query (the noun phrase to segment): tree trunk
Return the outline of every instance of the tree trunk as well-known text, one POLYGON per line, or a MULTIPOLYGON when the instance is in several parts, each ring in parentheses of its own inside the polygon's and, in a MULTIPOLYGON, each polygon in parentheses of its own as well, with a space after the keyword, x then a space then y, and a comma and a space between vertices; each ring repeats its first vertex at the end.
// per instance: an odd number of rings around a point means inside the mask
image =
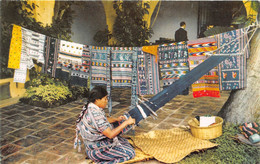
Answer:
POLYGON ((248 60, 247 61, 247 86, 245 89, 241 90, 232 91, 227 101, 222 108, 218 115, 222 117, 225 121, 230 122, 237 124, 240 124, 246 122, 258 121, 259 123, 260 117, 260 29, 258 29, 254 35, 250 43, 250 56, 248 60))

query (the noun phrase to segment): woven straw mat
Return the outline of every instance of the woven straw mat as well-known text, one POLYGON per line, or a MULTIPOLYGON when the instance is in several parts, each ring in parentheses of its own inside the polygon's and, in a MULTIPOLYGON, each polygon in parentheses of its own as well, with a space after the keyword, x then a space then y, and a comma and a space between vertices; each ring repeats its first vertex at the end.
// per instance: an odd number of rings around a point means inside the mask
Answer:
POLYGON ((190 154, 191 152, 199 150, 214 147, 218 145, 206 140, 204 140, 193 137, 189 131, 179 128, 172 128, 174 129, 162 130, 157 130, 131 137, 135 145, 139 148, 146 154, 148 154, 152 156, 159 161, 166 163, 173 163, 177 162, 181 160, 186 156, 190 154))
POLYGON ((128 139, 129 143, 133 146, 135 150, 135 154, 136 154, 134 158, 130 160, 123 162, 123 164, 128 164, 128 163, 130 164, 136 162, 146 161, 153 158, 153 156, 146 154, 140 149, 134 145, 133 141, 130 139, 128 139))

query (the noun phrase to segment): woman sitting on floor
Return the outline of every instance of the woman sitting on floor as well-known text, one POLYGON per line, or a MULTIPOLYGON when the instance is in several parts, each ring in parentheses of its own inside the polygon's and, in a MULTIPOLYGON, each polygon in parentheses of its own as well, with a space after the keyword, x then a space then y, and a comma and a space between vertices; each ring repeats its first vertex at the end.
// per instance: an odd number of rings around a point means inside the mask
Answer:
MULTIPOLYGON (((126 120, 125 115, 117 118, 107 118, 103 109, 105 108, 108 102, 107 93, 106 89, 100 86, 96 86, 91 90, 88 101, 89 101, 83 108, 79 117, 76 122, 77 122, 77 131, 81 136, 83 140, 85 146, 86 152, 88 157, 96 163, 118 163, 126 161, 131 159, 136 155, 134 150, 127 140, 119 136, 120 132, 129 125, 135 124, 135 120, 130 117, 126 120), (111 123, 119 121, 123 122, 114 129, 111 123)), ((77 145, 78 137, 78 133, 75 141, 75 145, 77 145)))

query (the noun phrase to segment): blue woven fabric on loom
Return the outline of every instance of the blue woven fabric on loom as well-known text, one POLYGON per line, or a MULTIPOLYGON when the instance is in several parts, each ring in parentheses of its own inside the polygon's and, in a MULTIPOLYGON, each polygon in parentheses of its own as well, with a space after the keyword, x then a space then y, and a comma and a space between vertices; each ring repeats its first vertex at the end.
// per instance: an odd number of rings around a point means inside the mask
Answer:
MULTIPOLYGON (((205 74, 220 63, 220 62, 224 60, 229 56, 212 56, 210 57, 202 63, 189 72, 174 83, 154 96, 147 102, 146 103, 153 111, 157 111, 159 108, 163 106, 172 99, 179 94, 189 86, 196 81, 205 74)), ((132 117, 136 119, 136 124, 138 124, 143 118, 137 107, 133 108, 135 109, 132 109, 128 112, 131 116, 132 117)), ((142 104, 140 104, 147 116, 151 115, 151 112, 142 104)))

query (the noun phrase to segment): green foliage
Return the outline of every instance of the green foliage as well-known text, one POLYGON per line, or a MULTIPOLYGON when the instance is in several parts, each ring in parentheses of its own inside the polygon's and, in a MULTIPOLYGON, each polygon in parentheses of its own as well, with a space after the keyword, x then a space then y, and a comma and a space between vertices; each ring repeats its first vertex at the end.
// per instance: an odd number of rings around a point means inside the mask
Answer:
POLYGON ((105 30, 101 31, 101 30, 97 32, 94 36, 94 40, 97 44, 97 46, 108 46, 108 41, 111 39, 112 35, 110 31, 109 31, 107 27, 105 30))
POLYGON ((216 26, 214 27, 209 29, 204 32, 204 34, 207 38, 207 36, 211 36, 215 35, 229 31, 231 31, 235 29, 236 28, 230 27, 226 27, 216 26))
POLYGON ((37 7, 34 3, 32 6, 27 3, 27 1, 1 1, 1 53, 0 58, 1 78, 13 77, 13 69, 8 69, 7 67, 9 52, 12 30, 12 24, 15 24, 39 33, 56 38, 66 40, 70 40, 71 36, 71 26, 73 22, 72 16, 73 12, 71 6, 74 2, 55 1, 55 11, 52 25, 50 26, 43 27, 41 22, 37 22, 34 18, 30 17, 34 14, 31 10, 37 7), (26 5, 26 8, 21 7, 26 5))
POLYGON ((131 47, 136 46, 141 46, 148 45, 148 41, 150 37, 151 37, 153 33, 152 29, 147 27, 147 22, 143 20, 143 16, 148 13, 149 5, 149 3, 145 3, 143 7, 142 5, 142 1, 114 1, 114 3, 113 7, 115 10, 117 15, 113 28, 114 33, 113 34, 117 41, 116 46, 123 46, 121 47, 127 46, 131 47))
POLYGON ((44 107, 49 107, 57 105, 64 104, 68 99, 72 99, 72 94, 69 89, 69 88, 63 85, 59 85, 52 84, 48 85, 39 85, 38 87, 34 87, 30 86, 31 87, 27 88, 26 93, 24 97, 24 99, 28 99, 29 104, 32 104, 37 106, 40 104, 44 107))
POLYGON ((193 153, 182 160, 180 163, 188 163, 192 164, 196 163, 205 164, 224 164, 222 163, 240 164, 245 163, 250 164, 254 164, 259 162, 260 160, 260 149, 257 148, 252 146, 241 143, 236 140, 234 140, 234 136, 239 133, 240 133, 240 131, 237 125, 229 124, 228 122, 223 128, 223 135, 215 139, 214 139, 210 141, 216 143, 219 145, 215 148, 209 149, 202 153, 202 152, 197 153, 193 153))
POLYGON ((77 86, 71 86, 70 89, 72 93, 74 98, 76 99, 81 98, 87 98, 89 93, 89 91, 87 87, 77 86))
MULTIPOLYGON (((253 24, 255 20, 253 19, 253 15, 248 15, 247 17, 246 13, 242 14, 244 13, 241 13, 241 11, 235 11, 237 12, 233 15, 236 15, 233 19, 231 23, 231 24, 236 25, 244 25, 242 26, 246 27, 252 24, 252 22, 253 24)), ((260 2, 256 1, 250 1, 251 2, 251 7, 254 11, 259 12, 260 2)), ((249 0, 248 2, 245 3, 249 3, 249 0)))
POLYGON ((31 76, 29 81, 25 83, 26 92, 24 97, 19 100, 22 101, 22 102, 36 106, 47 107, 52 107, 61 105, 70 102, 79 98, 84 98, 88 97, 89 90, 85 87, 77 86, 71 86, 65 81, 60 81, 59 79, 51 78, 49 75, 45 74, 35 73, 35 69, 34 71, 33 69, 29 71, 31 76))

